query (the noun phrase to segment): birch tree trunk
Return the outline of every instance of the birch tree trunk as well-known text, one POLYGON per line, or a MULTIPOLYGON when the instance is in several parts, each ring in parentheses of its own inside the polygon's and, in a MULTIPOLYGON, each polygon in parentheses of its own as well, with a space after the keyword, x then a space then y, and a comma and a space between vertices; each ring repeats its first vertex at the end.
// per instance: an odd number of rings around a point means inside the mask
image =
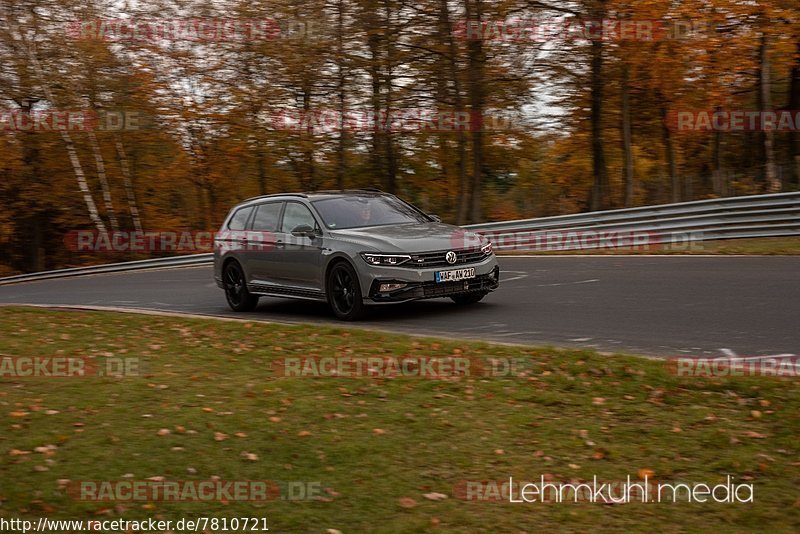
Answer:
POLYGON ((117 136, 115 140, 115 145, 119 161, 128 204, 135 231, 139 233, 143 231, 133 185, 129 162, 122 142, 117 136))
MULTIPOLYGON (((766 34, 762 34, 760 49, 760 100, 762 112, 772 111, 770 62, 768 54, 769 50, 769 39, 766 34)), ((771 192, 779 192, 781 189, 781 182, 777 177, 774 146, 774 132, 770 129, 762 128, 762 132, 764 149, 764 166, 766 191, 771 192)))
POLYGON ((109 184, 106 173, 104 161, 96 135, 92 129, 87 132, 91 150, 94 156, 98 179, 101 187, 105 210, 109 219, 109 223, 113 232, 116 232, 120 230, 114 208, 109 184))
MULTIPOLYGON (((106 233, 106 227, 99 214, 80 161, 73 139, 67 130, 61 128, 59 132, 66 149, 77 183, 87 207, 89 217, 99 232, 106 233)), ((40 86, 50 104, 56 107, 56 102, 52 91, 47 82, 40 62, 34 49, 34 45, 26 40, 19 30, 3 3, 0 13, 6 19, 12 38, 20 43, 24 50, 33 69, 40 86)))

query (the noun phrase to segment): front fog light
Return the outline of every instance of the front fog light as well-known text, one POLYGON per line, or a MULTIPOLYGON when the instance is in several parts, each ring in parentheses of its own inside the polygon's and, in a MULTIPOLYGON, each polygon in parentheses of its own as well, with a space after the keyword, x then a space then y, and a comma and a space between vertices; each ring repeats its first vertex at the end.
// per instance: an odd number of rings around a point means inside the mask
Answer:
POLYGON ((384 283, 380 284, 379 291, 382 292, 388 292, 396 290, 401 289, 408 285, 405 283, 384 283))

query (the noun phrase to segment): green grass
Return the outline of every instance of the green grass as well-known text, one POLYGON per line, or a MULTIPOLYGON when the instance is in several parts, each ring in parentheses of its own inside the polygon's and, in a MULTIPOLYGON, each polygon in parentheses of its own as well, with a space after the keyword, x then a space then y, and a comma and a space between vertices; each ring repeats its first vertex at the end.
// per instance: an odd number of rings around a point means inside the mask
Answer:
POLYGON ((781 378, 684 379, 671 375, 662 361, 619 355, 427 339, 341 328, 200 320, 126 314, 4 308, 0 317, 0 354, 7 356, 139 357, 148 374, 134 377, 0 378, 0 517, 56 517, 76 519, 216 517, 264 516, 273 532, 417 532, 421 531, 496 532, 649 530, 675 532, 771 530, 784 533, 800 528, 798 489, 800 482, 800 389, 796 380, 781 378), (754 504, 630 504, 615 506, 588 503, 510 504, 463 501, 452 494, 459 480, 536 479, 547 473, 556 480, 591 479, 618 480, 650 468, 658 480, 720 483, 729 474, 756 487, 754 504), (127 475, 136 480, 159 476, 169 480, 285 480, 321 482, 322 499, 296 502, 278 500, 263 503, 85 502, 68 496, 59 480, 119 480, 127 475), (414 379, 280 378, 272 375, 271 361, 288 356, 460 355, 479 358, 527 358, 526 375, 508 378, 470 377, 445 380, 414 379), (434 491, 450 498, 434 501, 423 496, 434 491), (413 507, 402 506, 404 497, 416 501, 413 507), (258 455, 254 462, 242 457, 243 452, 258 455), (228 437, 215 441, 216 431, 228 437))
POLYGON ((629 247, 559 251, 498 251, 497 255, 510 254, 551 255, 581 255, 585 254, 602 255, 628 254, 645 255, 659 254, 680 255, 701 255, 705 254, 724 255, 800 255, 800 237, 782 237, 778 238, 736 239, 696 242, 679 246, 666 245, 662 247, 657 245, 643 246, 636 248, 629 247))

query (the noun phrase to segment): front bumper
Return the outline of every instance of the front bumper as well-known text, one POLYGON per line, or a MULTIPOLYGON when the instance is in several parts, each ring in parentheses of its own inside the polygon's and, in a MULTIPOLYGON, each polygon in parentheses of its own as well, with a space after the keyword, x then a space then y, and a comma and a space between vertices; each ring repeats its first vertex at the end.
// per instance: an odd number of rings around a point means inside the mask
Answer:
POLYGON ((495 256, 491 256, 482 262, 458 266, 453 268, 475 268, 475 278, 454 282, 442 282, 438 283, 434 281, 435 272, 449 269, 443 268, 412 270, 400 268, 370 268, 366 281, 362 275, 362 291, 365 296, 365 304, 393 303, 430 298, 445 297, 480 292, 488 292, 493 291, 499 287, 499 268, 495 256), (380 285, 389 283, 405 283, 405 287, 391 291, 380 292, 380 285))

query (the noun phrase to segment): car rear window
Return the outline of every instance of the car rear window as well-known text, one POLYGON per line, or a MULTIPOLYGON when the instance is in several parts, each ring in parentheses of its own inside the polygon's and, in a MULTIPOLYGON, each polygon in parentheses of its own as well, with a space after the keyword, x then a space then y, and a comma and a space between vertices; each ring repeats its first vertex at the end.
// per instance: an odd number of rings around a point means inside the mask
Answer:
POLYGON ((232 230, 237 231, 245 230, 247 222, 253 210, 253 207, 246 207, 240 209, 236 211, 230 220, 228 224, 228 229, 232 230))

